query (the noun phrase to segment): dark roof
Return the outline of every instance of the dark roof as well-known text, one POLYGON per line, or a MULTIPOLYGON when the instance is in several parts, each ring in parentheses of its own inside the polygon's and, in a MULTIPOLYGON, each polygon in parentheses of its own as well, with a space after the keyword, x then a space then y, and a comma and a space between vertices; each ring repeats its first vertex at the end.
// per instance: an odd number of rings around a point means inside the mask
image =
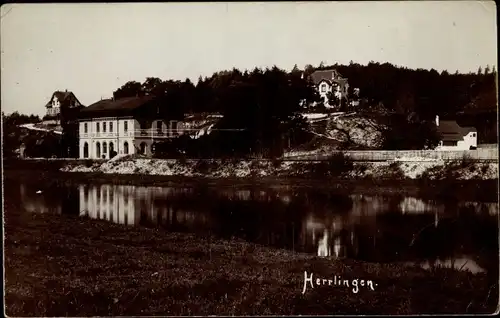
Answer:
POLYGON ((326 81, 330 83, 332 82, 336 82, 342 84, 343 84, 347 83, 347 79, 342 77, 335 69, 330 69, 326 70, 318 70, 316 71, 311 74, 311 78, 314 84, 317 85, 322 81, 326 81), (334 80, 334 74, 336 75, 334 80))
POLYGON ((471 132, 477 132, 476 128, 472 127, 462 127, 458 125, 456 121, 447 120, 445 121, 440 121, 437 128, 439 133, 444 141, 455 141, 462 140, 464 136, 471 132))
POLYGON ((126 115, 130 115, 136 110, 147 104, 155 99, 155 96, 151 95, 146 95, 148 96, 130 97, 122 98, 114 100, 115 99, 109 99, 101 100, 82 109, 80 112, 79 118, 97 117, 115 116, 126 115))
POLYGON ((71 91, 55 91, 52 95, 51 99, 48 102, 45 106, 46 107, 51 107, 52 105, 51 103, 55 95, 60 102, 62 104, 69 96, 73 95, 75 98, 79 103, 81 106, 81 104, 76 97, 71 91))

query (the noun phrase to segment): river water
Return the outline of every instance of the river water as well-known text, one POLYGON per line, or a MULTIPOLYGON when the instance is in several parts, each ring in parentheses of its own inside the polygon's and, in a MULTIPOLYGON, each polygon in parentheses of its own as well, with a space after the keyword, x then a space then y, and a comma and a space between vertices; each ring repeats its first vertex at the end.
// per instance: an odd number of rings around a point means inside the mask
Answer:
POLYGON ((59 218, 62 213, 117 223, 128 226, 158 227, 166 231, 193 232, 202 235, 210 234, 226 239, 239 238, 255 243, 333 258, 350 258, 374 262, 394 262, 430 268, 434 266, 450 266, 478 273, 498 270, 498 203, 490 202, 431 201, 413 197, 395 195, 387 196, 367 196, 362 194, 342 195, 315 188, 278 186, 265 188, 249 187, 182 186, 160 187, 102 184, 51 185, 50 187, 20 181, 9 183, 4 195, 20 213, 49 213, 59 218))

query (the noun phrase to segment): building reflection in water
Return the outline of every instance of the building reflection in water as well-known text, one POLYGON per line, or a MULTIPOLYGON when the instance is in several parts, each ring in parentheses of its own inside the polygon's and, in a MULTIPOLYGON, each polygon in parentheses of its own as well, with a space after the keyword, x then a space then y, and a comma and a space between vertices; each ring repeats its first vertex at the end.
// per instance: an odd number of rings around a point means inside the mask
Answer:
POLYGON ((428 260, 421 262, 408 262, 405 264, 412 266, 417 265, 424 269, 447 268, 452 268, 458 270, 464 270, 469 271, 474 274, 486 272, 486 270, 477 264, 478 263, 471 258, 473 257, 461 256, 462 257, 444 259, 444 260, 439 259, 433 260, 428 260))
MULTIPOLYGON (((199 232, 208 231, 226 237, 239 236, 250 241, 315 254, 319 256, 338 258, 350 257, 370 261, 406 261, 416 259, 400 255, 407 250, 413 235, 425 226, 429 232, 420 234, 421 259, 428 260, 440 257, 442 266, 447 266, 450 255, 473 255, 476 247, 468 241, 479 234, 489 232, 477 219, 485 217, 487 223, 498 213, 498 203, 456 202, 437 202, 408 197, 391 197, 356 195, 343 196, 327 194, 310 194, 306 191, 292 189, 284 191, 275 190, 222 188, 200 189, 177 187, 148 187, 106 184, 56 188, 40 192, 37 185, 27 185, 20 183, 19 192, 14 191, 13 195, 24 210, 35 213, 79 213, 88 217, 128 225, 159 226, 170 230, 199 232), (461 229, 453 227, 459 222, 447 222, 460 216, 464 212, 461 229), (448 238, 450 245, 440 244, 448 238), (466 247, 458 251, 462 243, 466 247), (457 253, 449 250, 457 248, 457 253)), ((489 268, 482 259, 476 259, 482 268, 489 268)), ((458 264, 466 256, 460 256, 453 264, 458 264)), ((464 268, 473 267, 474 262, 469 261, 464 268)), ((492 241, 489 237, 481 241, 492 241)))
MULTIPOLYGON (((310 208, 303 222, 302 239, 303 246, 310 246, 308 251, 322 257, 345 258, 343 257, 366 259, 377 261, 387 260, 399 257, 418 258, 416 251, 409 248, 409 244, 412 240, 414 234, 418 233, 424 227, 431 224, 435 232, 428 235, 436 238, 445 237, 455 231, 449 227, 457 223, 449 221, 455 219, 463 205, 472 208, 476 213, 488 216, 497 213, 498 207, 497 203, 468 203, 448 206, 444 203, 423 200, 411 197, 392 198, 376 197, 368 197, 361 195, 351 195, 352 205, 349 211, 342 211, 333 205, 327 206, 323 210, 310 208), (442 220, 446 221, 441 228, 440 224, 442 220)), ((434 266, 454 266, 475 272, 482 271, 481 267, 471 259, 463 255, 453 261, 445 256, 453 251, 442 251, 426 245, 438 241, 421 242, 419 247, 428 250, 427 256, 421 255, 426 259, 443 256, 443 260, 436 260, 434 266)), ((474 243, 462 241, 455 237, 448 237, 452 248, 463 247, 462 243, 470 247, 474 243)), ((430 260, 418 263, 425 268, 433 266, 430 260)), ((474 232, 473 225, 467 226, 460 231, 467 231, 474 232)), ((465 238, 468 233, 461 232, 465 238)))
POLYGON ((134 199, 134 186, 101 185, 79 185, 80 205, 80 213, 94 219, 100 219, 122 224, 133 225, 138 224, 140 215, 136 213, 136 202, 134 199))
POLYGON ((141 187, 122 185, 80 185, 78 189, 80 198, 80 214, 85 215, 93 219, 98 219, 105 220, 116 223, 134 226, 137 225, 144 225, 172 227, 209 224, 209 217, 204 213, 197 213, 190 209, 185 209, 180 205, 175 203, 175 196, 181 194, 186 195, 191 194, 189 189, 178 189, 157 187, 153 188, 149 187, 141 187))

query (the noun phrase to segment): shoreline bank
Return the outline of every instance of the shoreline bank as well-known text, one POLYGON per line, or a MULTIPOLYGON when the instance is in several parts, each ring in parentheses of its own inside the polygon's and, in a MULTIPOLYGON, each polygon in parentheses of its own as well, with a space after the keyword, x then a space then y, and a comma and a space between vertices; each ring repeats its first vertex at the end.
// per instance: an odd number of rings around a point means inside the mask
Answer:
POLYGON ((166 187, 220 187, 257 188, 261 190, 270 189, 275 187, 298 188, 314 188, 344 194, 360 193, 366 195, 403 195, 429 199, 463 200, 472 201, 498 202, 498 180, 429 180, 409 179, 399 180, 367 178, 363 179, 344 179, 332 178, 328 180, 299 177, 249 177, 245 178, 237 177, 227 177, 221 178, 127 174, 108 174, 100 172, 71 172, 36 170, 9 170, 4 170, 4 181, 5 185, 21 182, 36 183, 43 187, 49 188, 54 184, 74 185, 81 184, 110 184, 143 186, 166 187))
POLYGON ((360 314, 492 313, 496 310, 499 289, 491 288, 487 275, 440 268, 430 271, 419 268, 393 264, 378 264, 345 259, 324 258, 266 247, 241 241, 228 241, 182 233, 173 233, 141 227, 128 227, 111 223, 65 216, 55 218, 49 215, 20 213, 12 210, 5 217, 6 312, 9 316, 144 315, 236 315, 309 314, 360 314), (312 287, 308 285, 304 295, 304 272, 323 278, 339 276, 349 280, 361 279, 374 281, 374 290, 362 288, 355 294, 351 288, 325 285, 312 287))

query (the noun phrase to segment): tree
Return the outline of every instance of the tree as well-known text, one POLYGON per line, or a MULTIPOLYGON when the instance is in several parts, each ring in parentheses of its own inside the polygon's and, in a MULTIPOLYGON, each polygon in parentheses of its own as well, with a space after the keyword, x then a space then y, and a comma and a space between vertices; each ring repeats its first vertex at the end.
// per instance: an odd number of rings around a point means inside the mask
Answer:
POLYGON ((341 99, 334 93, 336 92, 328 92, 327 95, 328 104, 333 107, 340 109, 341 105, 341 99))
POLYGON ((116 99, 127 97, 142 96, 144 95, 144 90, 143 92, 142 84, 136 81, 129 81, 115 91, 113 93, 113 97, 116 99))
POLYGON ((308 78, 315 70, 313 66, 310 64, 306 64, 304 68, 304 78, 308 78))
POLYGON ((488 75, 490 72, 490 66, 488 65, 486 65, 486 67, 484 71, 484 75, 488 75))
POLYGON ((387 127, 383 133, 383 140, 382 147, 386 150, 410 150, 433 149, 438 145, 439 137, 435 124, 431 121, 419 121, 417 117, 413 117, 406 114, 393 114, 389 116, 389 121, 387 127))
POLYGON ((291 71, 291 74, 301 74, 301 70, 298 68, 297 64, 295 64, 291 71))
POLYGON ((155 77, 148 77, 144 82, 141 87, 141 91, 148 95, 162 96, 166 94, 166 86, 164 82, 160 79, 155 77))

